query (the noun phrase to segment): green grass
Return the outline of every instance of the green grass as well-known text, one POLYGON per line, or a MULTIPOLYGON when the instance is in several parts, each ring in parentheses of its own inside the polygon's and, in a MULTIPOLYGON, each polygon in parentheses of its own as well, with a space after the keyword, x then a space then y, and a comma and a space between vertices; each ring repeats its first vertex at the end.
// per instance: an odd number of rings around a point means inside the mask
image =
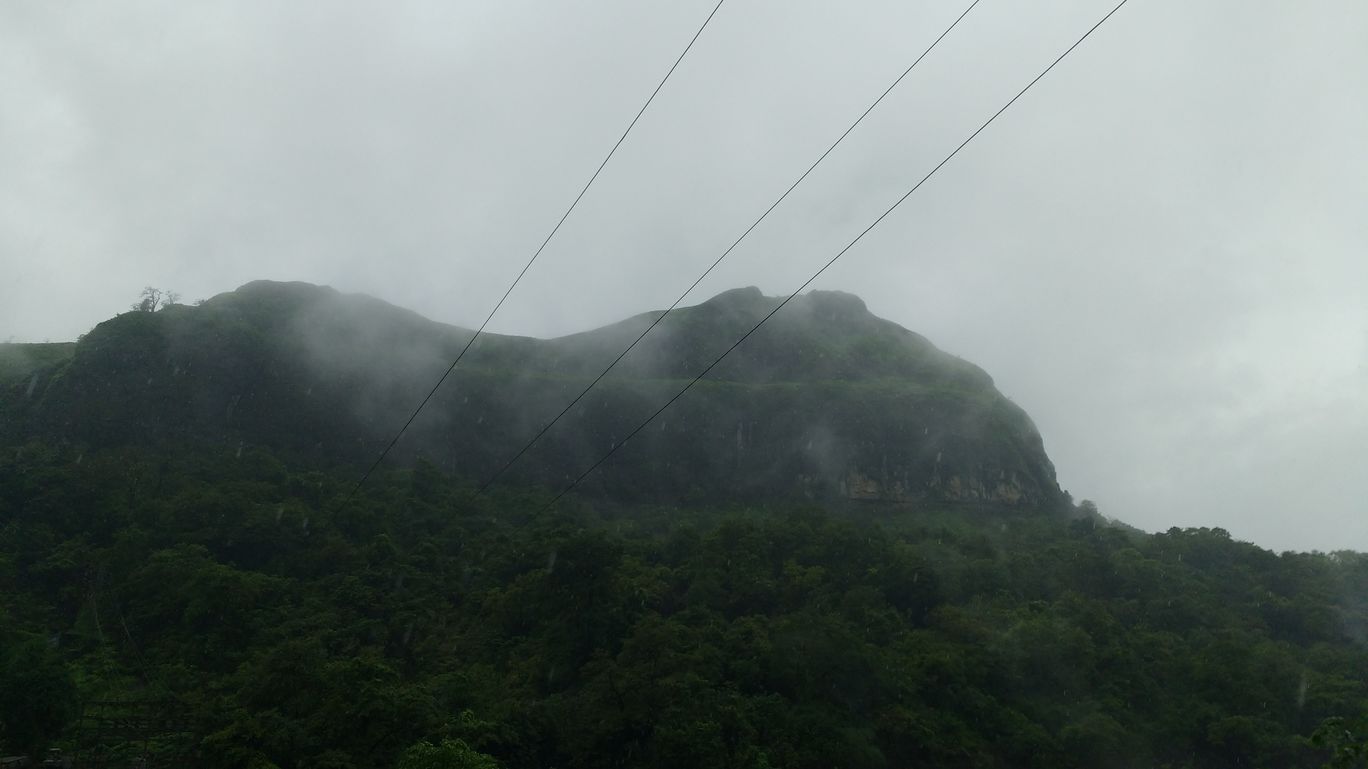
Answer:
POLYGON ((75 354, 76 342, 63 342, 61 343, 0 343, 0 382, 12 382, 28 376, 37 371, 68 360, 75 354))

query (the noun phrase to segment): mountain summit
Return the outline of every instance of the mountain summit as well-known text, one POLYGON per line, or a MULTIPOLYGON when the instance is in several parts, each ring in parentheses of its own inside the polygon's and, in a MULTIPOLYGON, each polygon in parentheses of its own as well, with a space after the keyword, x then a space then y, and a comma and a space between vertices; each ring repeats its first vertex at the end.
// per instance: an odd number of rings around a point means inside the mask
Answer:
MULTIPOLYGON (((1038 433, 1025 413, 999 393, 984 370, 936 348, 923 337, 870 313, 860 298, 839 291, 814 291, 795 299, 585 481, 583 493, 660 501, 800 497, 828 500, 972 502, 1035 508, 1057 506, 1063 498, 1038 433)), ((125 313, 100 324, 62 356, 35 357, 38 346, 10 345, 0 370, 0 427, 12 441, 41 435, 93 446, 186 441, 269 446, 311 461, 365 463, 377 456, 474 333, 433 321, 376 299, 303 283, 257 281, 198 305, 125 313)), ((588 332, 552 339, 483 334, 396 446, 391 461, 408 463, 419 457, 478 483, 490 478, 661 313, 650 312, 588 332)), ((503 481, 562 488, 612 448, 782 300, 745 287, 675 311, 505 474, 503 481)))

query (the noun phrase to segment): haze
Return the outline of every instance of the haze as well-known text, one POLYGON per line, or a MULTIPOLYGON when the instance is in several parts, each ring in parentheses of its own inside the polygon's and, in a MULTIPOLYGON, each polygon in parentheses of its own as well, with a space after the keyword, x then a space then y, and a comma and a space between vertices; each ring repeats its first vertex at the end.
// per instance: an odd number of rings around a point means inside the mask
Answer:
MULTIPOLYGON (((1142 529, 1214 525, 1273 549, 1368 549, 1368 303, 1368 100, 1368 4, 1344 0, 1305 3, 1132 1, 816 284, 862 295, 871 310, 982 366, 1036 420, 1065 489, 1142 529)), ((304 280, 377 296, 444 322, 476 327, 553 225, 709 11, 713 2, 496 3, 10 2, 0 7, 0 340, 70 340, 129 305, 147 283, 173 289, 191 302, 260 278, 304 280)), ((728 0, 577 210, 489 328, 547 337, 585 329, 671 303, 963 9, 967 2, 806 3, 728 0)), ((693 296, 689 304, 741 284, 787 295, 1107 11, 1113 2, 983 3, 693 296)))

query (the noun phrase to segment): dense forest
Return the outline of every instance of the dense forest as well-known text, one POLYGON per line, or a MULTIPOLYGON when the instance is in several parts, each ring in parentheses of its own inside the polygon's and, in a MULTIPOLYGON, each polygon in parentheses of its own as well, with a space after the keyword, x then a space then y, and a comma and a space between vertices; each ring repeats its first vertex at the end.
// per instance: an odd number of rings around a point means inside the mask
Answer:
POLYGON ((1368 692, 1368 555, 1272 553, 1213 529, 1176 529, 1152 535, 1110 524, 1085 502, 1071 516, 962 505, 631 505, 583 499, 550 507, 544 493, 506 488, 485 495, 430 463, 379 472, 354 494, 355 469, 312 467, 260 446, 86 447, 34 440, 0 454, 0 748, 7 754, 143 751, 207 767, 1154 767, 1288 767, 1361 760, 1368 692), (81 716, 101 702, 161 703, 182 725, 137 747, 91 743, 81 716))
POLYGON ((745 288, 679 311, 486 492, 497 469, 659 313, 551 341, 487 335, 379 471, 359 484, 364 468, 471 334, 373 299, 303 284, 256 282, 194 306, 147 307, 109 319, 71 345, 0 345, 0 755, 72 768, 194 766, 229 769, 723 767, 1301 767, 1362 765, 1368 743, 1368 554, 1274 553, 1204 527, 1149 534, 1118 524, 1060 489, 1036 427, 981 369, 870 313, 856 296, 813 291, 564 499, 552 495, 623 437, 723 342, 747 329, 777 301, 745 288))

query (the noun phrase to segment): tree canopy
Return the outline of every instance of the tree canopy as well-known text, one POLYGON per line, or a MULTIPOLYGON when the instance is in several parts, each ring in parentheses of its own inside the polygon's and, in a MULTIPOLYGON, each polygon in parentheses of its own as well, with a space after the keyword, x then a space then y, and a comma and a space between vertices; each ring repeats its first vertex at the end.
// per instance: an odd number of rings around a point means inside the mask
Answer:
POLYGON ((192 722, 188 747, 164 738, 160 750, 188 750, 209 767, 869 767, 1316 766, 1363 743, 1354 718, 1368 711, 1368 557, 1354 553, 1271 553, 1215 529, 1175 529, 1152 536, 1108 526, 1103 520, 960 508, 686 507, 566 504, 550 509, 542 493, 514 489, 483 496, 430 464, 379 474, 352 497, 353 473, 288 463, 261 448, 94 449, 31 443, 0 455, 0 748, 10 753, 90 749, 76 715, 91 701, 171 701, 192 722))

